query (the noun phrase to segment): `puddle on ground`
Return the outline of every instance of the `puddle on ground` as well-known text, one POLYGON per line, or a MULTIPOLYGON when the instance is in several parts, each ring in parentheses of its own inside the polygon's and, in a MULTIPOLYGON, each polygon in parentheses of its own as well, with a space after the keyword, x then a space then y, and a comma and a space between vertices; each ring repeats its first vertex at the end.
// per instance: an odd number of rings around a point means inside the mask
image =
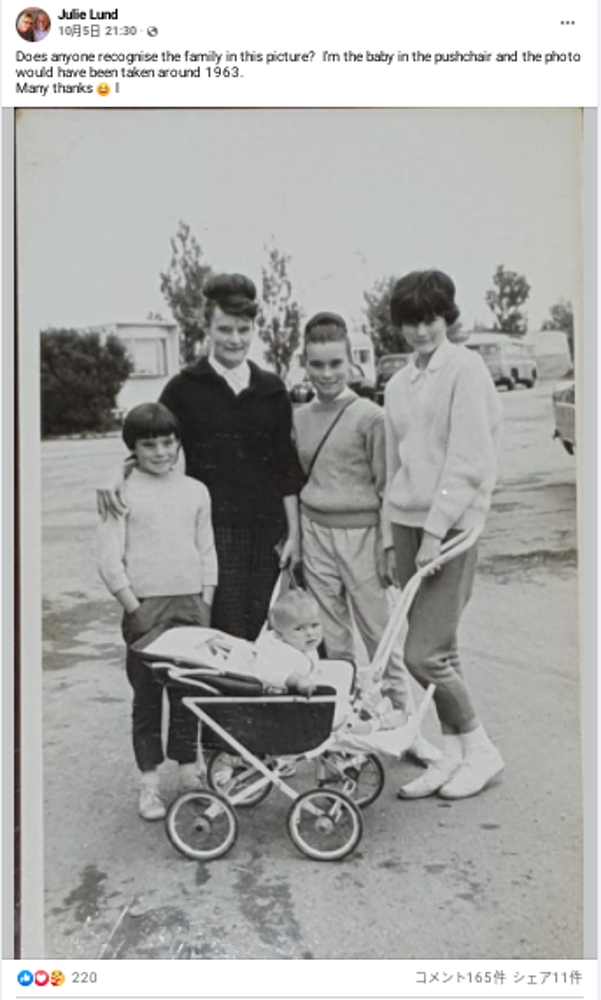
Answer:
POLYGON ((84 868, 80 875, 80 884, 63 899, 63 907, 54 908, 53 914, 64 913, 73 908, 75 919, 81 923, 95 919, 103 912, 106 899, 105 888, 107 877, 106 873, 98 870, 95 865, 89 865, 84 868))
POLYGON ((124 648, 120 640, 120 612, 118 607, 103 601, 74 601, 72 607, 67 609, 44 600, 43 611, 43 669, 55 670, 78 665, 84 660, 98 659, 121 662, 124 648))

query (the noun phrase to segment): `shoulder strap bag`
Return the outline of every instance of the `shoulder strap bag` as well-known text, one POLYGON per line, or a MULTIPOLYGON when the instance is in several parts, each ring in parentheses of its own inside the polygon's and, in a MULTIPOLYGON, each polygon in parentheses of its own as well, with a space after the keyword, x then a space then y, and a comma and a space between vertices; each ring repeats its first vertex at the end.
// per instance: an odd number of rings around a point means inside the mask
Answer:
POLYGON ((310 461, 305 477, 305 483, 309 480, 318 457, 331 434, 346 410, 356 401, 357 397, 353 397, 345 403, 327 429, 320 441, 310 461))

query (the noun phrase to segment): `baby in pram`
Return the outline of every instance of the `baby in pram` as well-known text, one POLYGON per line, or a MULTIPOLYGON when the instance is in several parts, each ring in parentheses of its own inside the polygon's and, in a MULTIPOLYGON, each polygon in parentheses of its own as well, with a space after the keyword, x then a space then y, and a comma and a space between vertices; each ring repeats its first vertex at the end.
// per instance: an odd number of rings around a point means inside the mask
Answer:
POLYGON ((250 677, 261 682, 269 693, 291 692, 309 698, 318 686, 330 686, 336 693, 333 728, 340 731, 365 735, 384 729, 396 729, 408 722, 404 711, 394 709, 387 698, 383 699, 377 687, 362 694, 355 684, 355 665, 347 660, 319 660, 318 649, 323 639, 318 606, 313 597, 303 589, 296 588, 288 591, 274 602, 269 615, 269 626, 254 643, 211 629, 181 627, 170 630, 154 640, 143 652, 151 660, 172 660, 180 664, 187 663, 189 668, 212 669, 231 675, 250 677))
POLYGON ((228 670, 254 676, 269 688, 292 691, 309 697, 319 684, 331 686, 337 693, 334 725, 338 724, 350 712, 355 670, 353 664, 347 661, 325 661, 319 659, 318 649, 323 639, 318 605, 311 595, 297 587, 288 591, 274 602, 269 615, 270 629, 264 631, 254 644, 245 644, 245 650, 239 644, 228 659, 228 670))
MULTIPOLYGON (((357 734, 369 734, 377 730, 397 728, 408 722, 405 711, 394 708, 390 700, 374 690, 369 698, 362 698, 360 710, 352 704, 360 693, 355 690, 355 666, 349 661, 319 660, 318 650, 323 638, 318 604, 309 593, 301 589, 292 589, 276 600, 269 614, 270 630, 265 630, 254 645, 253 652, 243 672, 249 672, 267 686, 280 690, 291 690, 310 697, 318 685, 329 685, 337 692, 334 728, 342 727, 357 734)), ((229 669, 236 669, 230 658, 229 669)))

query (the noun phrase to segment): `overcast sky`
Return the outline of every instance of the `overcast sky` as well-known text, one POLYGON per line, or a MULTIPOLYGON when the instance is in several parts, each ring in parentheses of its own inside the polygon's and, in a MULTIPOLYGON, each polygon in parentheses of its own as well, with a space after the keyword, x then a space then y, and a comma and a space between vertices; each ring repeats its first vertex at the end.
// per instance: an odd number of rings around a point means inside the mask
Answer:
POLYGON ((113 321, 143 319, 150 310, 172 318, 159 289, 159 274, 170 262, 170 239, 182 219, 190 225, 213 269, 243 271, 259 283, 264 243, 272 239, 292 257, 290 274, 295 296, 306 314, 325 308, 343 313, 352 324, 361 322, 362 294, 380 277, 433 266, 446 271, 455 279, 464 326, 492 319, 483 299, 498 263, 526 275, 532 287, 528 308, 531 331, 539 328, 551 304, 560 298, 578 299, 580 266, 580 114, 577 110, 293 111, 103 110, 20 110, 17 125, 18 234, 21 330, 35 332, 48 326, 82 326, 113 321))

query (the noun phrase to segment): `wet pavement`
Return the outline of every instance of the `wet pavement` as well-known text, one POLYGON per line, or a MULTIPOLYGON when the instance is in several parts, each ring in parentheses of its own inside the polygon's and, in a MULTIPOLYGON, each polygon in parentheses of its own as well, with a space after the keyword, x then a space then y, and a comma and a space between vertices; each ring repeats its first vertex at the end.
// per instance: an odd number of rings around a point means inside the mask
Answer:
MULTIPOLYGON (((105 592, 94 567, 95 485, 107 481, 123 451, 118 438, 46 442, 43 449, 44 562, 44 712, 46 952, 68 958, 551 958, 578 958, 581 954, 581 786, 577 613, 575 461, 553 440, 550 386, 502 394, 505 422, 501 480, 484 538, 475 592, 461 632, 466 673, 489 732, 502 749, 507 764, 504 778, 476 799, 452 803, 436 798, 414 802, 398 802, 395 789, 418 770, 409 763, 386 762, 387 782, 381 798, 364 813, 364 838, 353 855, 341 863, 314 863, 299 853, 287 835, 288 800, 275 791, 256 809, 239 810, 239 838, 227 857, 205 865, 185 860, 172 849, 161 823, 146 824, 136 815, 136 777, 129 740, 130 694, 124 674, 118 607, 105 592)), ((175 771, 168 763, 163 779, 167 798, 175 796, 175 771)), ((425 732, 436 741, 436 722, 428 716, 425 732)), ((309 781, 306 767, 292 783, 309 781)))

